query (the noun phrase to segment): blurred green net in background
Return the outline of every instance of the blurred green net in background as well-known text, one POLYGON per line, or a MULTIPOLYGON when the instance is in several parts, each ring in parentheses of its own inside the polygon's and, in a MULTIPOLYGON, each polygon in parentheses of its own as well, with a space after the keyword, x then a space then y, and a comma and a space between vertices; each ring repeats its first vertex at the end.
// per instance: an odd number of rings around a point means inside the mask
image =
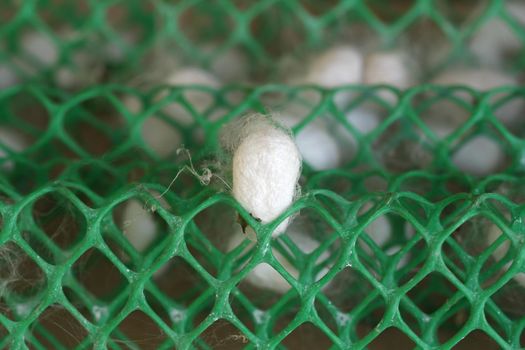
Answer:
MULTIPOLYGON (((358 23, 387 47, 395 44, 410 27, 432 28, 452 44, 440 61, 428 63, 428 75, 454 62, 475 60, 462 44, 492 16, 500 16, 522 42, 525 34, 499 1, 492 1, 472 25, 459 27, 470 8, 443 1, 414 1, 392 6, 373 1, 302 2, 289 0, 250 2, 29 1, 5 3, 0 34, 1 60, 15 83, 31 80, 34 84, 14 86, 0 91, 1 128, 25 141, 22 150, 1 139, 0 210, 0 345, 6 348, 145 348, 385 348, 394 345, 401 348, 519 348, 524 346, 523 253, 523 213, 521 185, 524 144, 520 127, 506 125, 499 112, 524 97, 523 87, 504 87, 484 93, 463 87, 416 86, 404 92, 388 87, 347 87, 333 90, 277 85, 252 88, 232 86, 219 89, 201 87, 136 89, 102 82, 127 83, 162 48, 185 60, 192 59, 210 68, 222 52, 234 47, 244 50, 254 62, 250 67, 252 79, 265 82, 279 75, 276 57, 302 54, 323 45, 325 39, 345 40, 345 23, 358 23), (146 120, 161 119, 187 149, 197 174, 205 167, 221 174, 219 135, 222 125, 246 113, 276 111, 295 103, 305 108, 293 130, 297 135, 319 118, 332 121, 355 149, 340 168, 318 172, 305 162, 301 180, 302 195, 274 224, 262 225, 253 219, 217 180, 205 187, 193 173, 185 172, 168 188, 176 173, 190 162, 185 152, 159 156, 143 135, 146 120), (493 173, 482 178, 466 175, 454 162, 454 156, 479 135, 491 139, 504 157, 493 173), (251 271, 264 262, 281 275, 290 287, 282 294, 258 289, 246 281, 251 271), (436 134, 430 109, 450 108, 451 104, 471 115, 445 138, 436 134), (381 122, 371 130, 363 133, 344 117, 365 104, 380 110, 381 122), (153 217, 155 237, 140 250, 128 241, 129 228, 143 217, 153 217), (44 35, 56 48, 46 57, 32 57, 21 44, 27 31, 44 35), (224 243, 236 226, 236 214, 257 231, 258 244, 245 240, 232 248, 224 243), (212 103, 202 112, 193 108, 184 95, 196 89, 210 96, 212 103), (272 241, 269 232, 281 219, 299 213, 287 233, 272 241), (295 225, 320 244, 306 252, 292 235, 295 225), (170 118, 165 108, 174 102, 192 117, 183 122, 170 118), (352 99, 345 107, 334 103, 336 95, 351 91, 352 99), (125 212, 130 203, 138 203, 138 214, 127 221, 125 212), (91 88, 71 95, 67 90, 97 83, 91 88), (386 227, 388 236, 380 241, 374 231, 386 227), (484 239, 488 229, 498 232, 494 242, 484 239), (298 273, 294 276, 278 256, 284 257, 298 273), (70 84, 68 70, 82 78, 70 84), (208 42, 214 50, 203 49, 208 42)), ((509 60, 506 69, 519 73, 524 61, 522 47, 509 60)))

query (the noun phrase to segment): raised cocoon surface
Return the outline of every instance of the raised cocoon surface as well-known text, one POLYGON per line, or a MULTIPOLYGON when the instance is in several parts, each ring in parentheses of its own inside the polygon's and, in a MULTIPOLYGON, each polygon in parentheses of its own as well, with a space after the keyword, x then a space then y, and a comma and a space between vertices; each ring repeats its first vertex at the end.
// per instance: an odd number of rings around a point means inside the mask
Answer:
MULTIPOLYGON (((300 175, 301 165, 301 157, 297 147, 290 133, 278 125, 271 119, 261 115, 255 115, 233 122, 223 140, 227 148, 233 151, 232 169, 233 173, 233 196, 253 217, 263 223, 267 223, 275 219, 292 204, 297 190, 297 183, 300 175)), ((274 236, 284 231, 289 221, 287 218, 273 231, 274 236)))

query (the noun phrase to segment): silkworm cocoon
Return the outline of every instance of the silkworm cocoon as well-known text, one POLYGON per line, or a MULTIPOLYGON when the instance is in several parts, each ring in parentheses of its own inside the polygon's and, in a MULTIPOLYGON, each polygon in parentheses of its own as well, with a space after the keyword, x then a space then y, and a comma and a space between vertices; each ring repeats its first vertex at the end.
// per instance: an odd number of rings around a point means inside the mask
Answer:
MULTIPOLYGON (((376 85, 389 85, 401 89, 407 89, 412 83, 412 75, 409 69, 407 57, 400 51, 386 51, 382 52, 376 52, 367 56, 365 60, 363 75, 363 81, 365 84, 376 85)), ((392 103, 396 102, 396 96, 386 91, 380 91, 378 95, 388 102, 392 103)))
POLYGON ((372 108, 360 107, 362 108, 356 108, 347 112, 346 117, 347 121, 358 131, 362 134, 366 134, 369 133, 377 127, 380 123, 381 119, 378 112, 372 108))
POLYGON ((161 158, 165 158, 174 152, 182 145, 182 136, 178 129, 172 125, 169 124, 163 120, 158 118, 150 117, 145 120, 142 126, 141 135, 144 141, 149 148, 161 158))
MULTIPOLYGON (((361 53, 355 48, 351 46, 343 46, 345 45, 332 48, 322 53, 313 59, 310 63, 308 69, 304 78, 299 79, 298 83, 305 84, 312 84, 321 86, 327 88, 334 88, 345 85, 361 84, 363 75, 363 59, 361 53)), ((346 104, 351 97, 352 93, 340 93, 335 96, 335 103, 340 106, 346 104)))
POLYGON ((505 154, 497 142, 484 135, 479 135, 468 141, 453 155, 453 162, 462 171, 475 176, 485 176, 497 170, 501 165, 505 157, 505 154))
POLYGON ((157 224, 151 211, 144 207, 143 203, 137 200, 131 200, 127 202, 123 213, 122 220, 124 228, 124 234, 133 247, 139 252, 143 252, 155 239, 157 231, 157 224))
POLYGON ((304 82, 313 84, 317 84, 327 88, 331 88, 343 85, 353 84, 357 84, 362 81, 363 67, 363 59, 361 53, 355 48, 351 46, 339 46, 328 50, 314 58, 309 67, 304 82))
MULTIPOLYGON (((486 241, 488 246, 495 242, 499 237, 503 234, 500 228, 495 224, 491 224, 488 229, 486 241)), ((499 260, 503 259, 508 252, 510 247, 510 243, 507 239, 497 247, 492 254, 495 259, 499 260)), ((521 272, 512 277, 515 281, 519 283, 522 287, 525 287, 525 273, 521 272)), ((511 266, 512 262, 509 262, 502 268, 506 271, 511 266)))
MULTIPOLYGON (((23 138, 19 134, 8 128, 0 127, 0 144, 13 152, 17 153, 23 151, 27 146, 27 145, 23 138)), ((7 170, 12 169, 13 165, 13 161, 2 162, 2 168, 7 170)), ((10 156, 8 154, 3 147, 0 147, 0 158, 5 158, 10 156)))
MULTIPOLYGON (((371 221, 364 230, 369 237, 373 240, 376 245, 380 248, 388 255, 393 255, 403 248, 399 245, 395 245, 385 249, 385 248, 392 239, 396 233, 392 230, 392 225, 387 215, 383 214, 371 221)), ((414 228, 410 225, 404 225, 403 239, 410 239, 414 234, 414 228)), ((406 265, 410 259, 408 255, 404 255, 400 260, 397 267, 400 268, 406 265)), ((360 245, 367 254, 373 254, 373 250, 364 242, 360 245)), ((366 203, 359 212, 364 212, 370 210, 373 204, 366 203)))
MULTIPOLYGON (((231 48, 226 51, 216 55, 213 58, 210 69, 213 74, 218 77, 221 81, 229 83, 237 83, 246 81, 250 67, 247 56, 239 48, 231 48)), ((204 49, 206 51, 213 52, 215 48, 211 46, 204 49)))
POLYGON ((56 84, 62 88, 67 89, 76 89, 93 84, 101 80, 104 72, 104 62, 98 57, 92 53, 84 52, 78 52, 73 55, 71 65, 60 66, 55 72, 54 77, 56 84))
MULTIPOLYGON (((233 186, 232 193, 236 200, 256 219, 265 224, 275 219, 292 204, 298 189, 298 181, 301 169, 301 156, 292 136, 286 130, 279 126, 272 120, 261 115, 254 115, 236 121, 230 125, 223 136, 223 146, 233 152, 232 166, 233 174, 233 186)), ((287 217, 273 232, 274 236, 283 232, 291 219, 287 217)))
MULTIPOLYGON (((364 135, 370 132, 378 126, 381 120, 380 116, 374 108, 362 107, 350 110, 346 114, 346 120, 360 133, 364 135)), ((331 127, 332 137, 337 140, 340 153, 341 163, 347 162, 353 159, 358 149, 358 142, 356 137, 347 129, 343 127, 338 123, 334 123, 331 127)))
POLYGON ((518 83, 515 78, 500 71, 485 69, 474 69, 465 68, 461 69, 454 69, 446 71, 434 78, 432 82, 433 84, 442 85, 465 85, 477 90, 487 90, 501 86, 512 85, 517 85, 518 83))
MULTIPOLYGON (((474 89, 483 91, 503 86, 515 86, 520 84, 515 77, 506 74, 500 71, 484 69, 463 69, 461 70, 453 70, 445 72, 434 79, 433 83, 440 85, 464 85, 474 89)), ((511 125, 522 120, 522 114, 525 107, 525 103, 523 99, 513 99, 498 109, 493 111, 497 118, 500 119, 503 123, 511 125)))
MULTIPOLYGON (((266 263, 261 263, 254 267, 252 271, 243 279, 257 288, 269 290, 279 294, 283 294, 290 290, 291 286, 273 267, 266 263)), ((298 248, 304 253, 309 254, 319 247, 320 243, 308 236, 298 231, 292 226, 287 232, 288 236, 293 239, 298 248)), ((286 271, 296 279, 299 277, 299 272, 295 266, 276 249, 272 247, 272 252, 277 261, 281 264, 286 271)), ((241 233, 232 237, 228 245, 228 251, 230 251, 243 241, 244 238, 241 233)), ((329 267, 323 267, 316 276, 317 281, 329 271, 329 267)), ((325 251, 319 257, 317 261, 321 262, 329 257, 329 253, 325 251)), ((252 243, 246 250, 250 249, 256 243, 252 243)), ((325 288, 329 285, 328 283, 325 288)))
MULTIPOLYGON (((121 220, 123 233, 131 245, 140 253, 144 252, 158 237, 159 233, 159 225, 155 217, 153 207, 146 207, 146 205, 138 200, 133 199, 126 202, 123 210, 121 220)), ((169 204, 161 197, 158 202, 165 208, 169 208, 169 204)), ((160 276, 165 270, 165 268, 161 268, 155 272, 154 276, 160 276)), ((157 196, 158 196, 158 192, 150 192, 157 196)))
MULTIPOLYGON (((193 85, 206 86, 212 88, 218 88, 221 86, 221 82, 212 74, 202 69, 193 67, 178 69, 166 79, 166 83, 170 85, 193 85)), ((185 91, 184 96, 187 101, 197 113, 203 113, 206 109, 210 107, 213 102, 213 95, 204 91, 190 90, 192 91, 185 91)), ((175 119, 183 123, 190 124, 193 122, 193 118, 188 110, 179 104, 171 104, 164 110, 175 119)))
POLYGON ((0 62, 0 89, 7 88, 14 85, 18 83, 18 78, 14 70, 6 64, 1 64, 0 62))
MULTIPOLYGON (((518 54, 522 48, 523 44, 518 35, 504 19, 498 16, 489 20, 480 27, 473 35, 470 41, 469 46, 470 50, 475 54, 477 58, 482 64, 490 66, 499 67, 505 66, 505 60, 514 54, 518 54)), ((525 26, 525 6, 522 2, 514 1, 505 1, 504 5, 506 12, 516 21, 523 26, 525 26)), ((487 4, 483 2, 479 12, 486 8, 487 4)), ((480 17, 476 14, 474 17, 476 19, 480 17)))
POLYGON ((21 46, 24 51, 40 62, 42 66, 46 68, 52 66, 57 62, 59 57, 59 53, 57 48, 55 44, 51 38, 45 34, 41 32, 28 32, 22 36, 21 42, 21 46))
MULTIPOLYGON (((296 143, 304 161, 315 170, 324 170, 338 167, 341 163, 341 150, 334 135, 331 134, 324 123, 319 120, 314 120, 301 129, 295 136, 296 143)), ((284 125, 290 128, 300 122, 300 119, 283 113, 275 118, 284 125)))

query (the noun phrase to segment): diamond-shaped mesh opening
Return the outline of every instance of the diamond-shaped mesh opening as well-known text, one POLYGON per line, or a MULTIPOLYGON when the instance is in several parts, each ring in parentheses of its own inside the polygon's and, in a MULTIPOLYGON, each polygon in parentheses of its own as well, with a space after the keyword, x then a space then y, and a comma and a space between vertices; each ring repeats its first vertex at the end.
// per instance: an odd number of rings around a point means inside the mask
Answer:
POLYGON ((209 286, 205 279, 186 261, 180 257, 174 257, 162 266, 154 275, 154 283, 163 294, 171 300, 174 300, 183 305, 189 306, 195 299, 205 300, 213 297, 209 286), (177 281, 176 285, 172 281, 177 281))
POLYGON ((333 344, 326 334, 313 324, 309 322, 306 322, 301 325, 293 330, 281 343, 288 348, 293 349, 298 349, 311 347, 321 349, 325 349, 330 348, 333 344))
POLYGON ((433 272, 420 281, 416 286, 407 293, 413 303, 417 305, 421 311, 428 315, 433 314, 449 300, 447 299, 454 295, 457 291, 456 287, 449 282, 442 274, 433 272))
POLYGON ((29 91, 21 91, 20 93, 9 98, 8 103, 9 109, 9 113, 3 116, 3 118, 19 125, 23 125, 24 129, 31 132, 44 131, 46 130, 50 119, 50 114, 39 98, 29 91))
POLYGON ((48 262, 52 264, 60 264, 66 261, 74 248, 84 239, 87 223, 80 210, 70 198, 54 193, 42 196, 26 207, 26 215, 22 216, 18 224, 24 238, 38 254, 48 262))
POLYGON ((470 316, 471 312, 469 303, 464 297, 460 297, 457 293, 448 303, 443 303, 439 310, 434 313, 433 317, 439 320, 440 323, 438 335, 439 341, 443 344, 450 340, 453 337, 465 330, 465 326, 470 316))
POLYGON ((87 156, 88 154, 94 156, 100 156, 109 152, 115 151, 114 146, 119 144, 123 141, 127 131, 123 126, 124 125, 126 116, 121 114, 117 107, 111 100, 114 96, 108 97, 97 97, 84 101, 75 108, 68 110, 65 119, 65 130, 68 136, 68 143, 74 147, 74 151, 81 156, 87 156))
POLYGON ((114 345, 121 344, 129 346, 136 346, 141 349, 151 349, 158 348, 161 344, 165 346, 175 345, 170 341, 161 327, 150 317, 142 311, 136 310, 129 314, 113 331, 108 342, 114 345))
MULTIPOLYGON (((105 303, 111 303, 116 307, 121 304, 126 296, 125 291, 128 285, 128 281, 123 274, 101 250, 91 248, 82 255, 72 266, 72 272, 76 281, 92 296, 98 300, 105 303)), ((122 268, 122 263, 119 262, 122 268)))
POLYGON ((146 267, 156 256, 160 254, 159 249, 164 243, 171 232, 167 223, 159 213, 159 210, 171 210, 169 204, 156 192, 151 191, 147 193, 142 197, 131 198, 121 203, 114 207, 111 215, 105 216, 103 236, 108 245, 117 256, 127 265, 134 269, 139 270, 146 267))
POLYGON ((211 349, 242 349, 250 343, 248 338, 232 324, 226 320, 220 318, 211 325, 200 335, 199 340, 195 342, 196 347, 199 348, 199 344, 204 343, 211 349))
POLYGON ((465 338, 458 342, 456 346, 457 349, 464 349, 481 348, 489 350, 501 349, 501 345, 491 338, 487 333, 480 330, 474 330, 468 334, 465 338))
POLYGON ((369 349, 379 350, 390 349, 394 343, 401 348, 408 349, 414 348, 416 343, 400 330, 394 327, 390 327, 379 334, 368 346, 369 349))
POLYGON ((32 339, 35 340, 46 348, 55 348, 59 347, 68 348, 74 348, 89 345, 86 338, 88 334, 87 330, 79 323, 77 319, 60 304, 53 304, 41 313, 38 319, 31 326, 32 339))
POLYGON ((364 341, 370 341, 374 336, 375 330, 384 320, 386 308, 386 304, 383 298, 375 293, 368 296, 359 306, 366 305, 366 310, 359 310, 362 316, 357 315, 355 331, 358 338, 364 341))
POLYGON ((30 256, 17 245, 11 242, 7 242, 1 246, 0 253, 1 274, 0 307, 4 316, 15 320, 22 319, 28 316, 39 303, 42 296, 46 289, 48 282, 43 270, 32 260, 30 256))

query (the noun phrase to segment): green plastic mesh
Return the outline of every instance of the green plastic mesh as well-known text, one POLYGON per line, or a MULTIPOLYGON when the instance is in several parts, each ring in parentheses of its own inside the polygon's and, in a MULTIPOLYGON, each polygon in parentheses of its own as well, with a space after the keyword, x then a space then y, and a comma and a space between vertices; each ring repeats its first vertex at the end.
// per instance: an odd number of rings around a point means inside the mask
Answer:
MULTIPOLYGON (((334 90, 276 85, 249 88, 232 86, 217 90, 200 87, 157 87, 143 91, 116 85, 98 85, 74 94, 35 83, 0 90, 0 123, 27 142, 28 147, 19 152, 2 143, 0 190, 0 347, 40 349, 95 348, 99 349, 278 348, 379 348, 387 346, 428 349, 473 346, 513 349, 524 347, 525 310, 523 288, 516 280, 523 274, 525 254, 521 179, 525 166, 523 130, 503 124, 498 113, 512 103, 525 99, 525 89, 508 87, 482 93, 463 87, 416 86, 404 92, 388 87, 346 87, 334 90), (301 179, 302 195, 278 220, 266 226, 256 222, 231 196, 219 180, 205 186, 187 170, 171 183, 178 171, 191 165, 187 156, 174 151, 166 158, 159 158, 141 136, 144 121, 158 117, 180 134, 198 174, 204 166, 221 171, 214 161, 222 157, 217 138, 223 125, 247 113, 275 111, 291 104, 303 106, 304 114, 293 130, 297 134, 317 118, 331 119, 357 148, 342 168, 318 172, 305 163, 301 179), (474 139, 482 135, 494 141, 506 156, 497 172, 481 179, 464 174, 454 165, 453 156, 474 139), (122 207, 136 200, 157 220, 157 240, 140 253, 126 240, 126 223, 122 222, 122 207), (298 212, 320 244, 313 252, 304 252, 287 233, 272 241, 269 231, 287 217, 298 212), (270 264, 292 287, 283 295, 257 290, 244 279, 260 263, 270 264), (453 106, 471 115, 453 133, 441 138, 432 131, 429 110, 453 106), (248 239, 227 254, 224 245, 237 214, 257 231, 258 243, 250 248, 248 239), (367 105, 381 110, 381 124, 365 135, 345 119, 348 112, 367 105), (188 103, 184 93, 197 89, 212 96, 213 103, 200 113, 188 103), (375 242, 369 230, 381 219, 393 230, 386 242, 375 242), (166 109, 176 103, 192 117, 185 123, 171 119, 166 109), (492 245, 485 242, 483 230, 495 223, 502 234, 492 245), (276 260, 276 253, 285 256, 299 272, 296 279, 276 260), (345 107, 334 104, 334 96, 351 91, 352 101, 345 107), (493 252, 507 243, 511 248, 500 258, 493 252), (394 104, 384 94, 396 96, 394 104)), ((71 2, 35 1, 16 2, 0 14, 5 22, 0 28, 2 62, 17 68, 20 78, 49 82, 77 48, 100 50, 108 39, 122 44, 127 65, 116 64, 109 71, 123 77, 140 67, 148 51, 164 40, 174 40, 173 49, 210 65, 219 52, 199 53, 193 39, 222 40, 219 51, 239 44, 251 54, 263 73, 273 70, 272 58, 285 52, 286 42, 275 42, 280 27, 292 29, 292 38, 304 38, 296 52, 323 45, 322 32, 335 36, 346 21, 362 21, 389 46, 405 29, 423 19, 433 22, 455 47, 442 65, 469 55, 460 49, 471 33, 492 15, 501 15, 523 41, 525 33, 502 8, 503 1, 494 1, 473 28, 460 31, 440 13, 453 4, 428 1, 409 1, 402 10, 372 1, 328 1, 326 7, 317 2, 281 1, 238 2, 224 0, 215 2, 193 1, 172 2, 104 1, 71 2), (58 63, 32 73, 18 54, 18 40, 29 23, 52 38, 60 52, 58 63), (135 25, 140 39, 127 48, 105 15, 112 10, 124 25, 135 25), (187 33, 182 17, 187 10, 207 13, 201 29, 187 33), (83 40, 69 42, 52 32, 51 25, 66 20, 83 40), (276 22, 275 32, 260 29, 271 20, 276 22)), ((519 69, 524 61, 518 57, 511 68, 519 69)))

